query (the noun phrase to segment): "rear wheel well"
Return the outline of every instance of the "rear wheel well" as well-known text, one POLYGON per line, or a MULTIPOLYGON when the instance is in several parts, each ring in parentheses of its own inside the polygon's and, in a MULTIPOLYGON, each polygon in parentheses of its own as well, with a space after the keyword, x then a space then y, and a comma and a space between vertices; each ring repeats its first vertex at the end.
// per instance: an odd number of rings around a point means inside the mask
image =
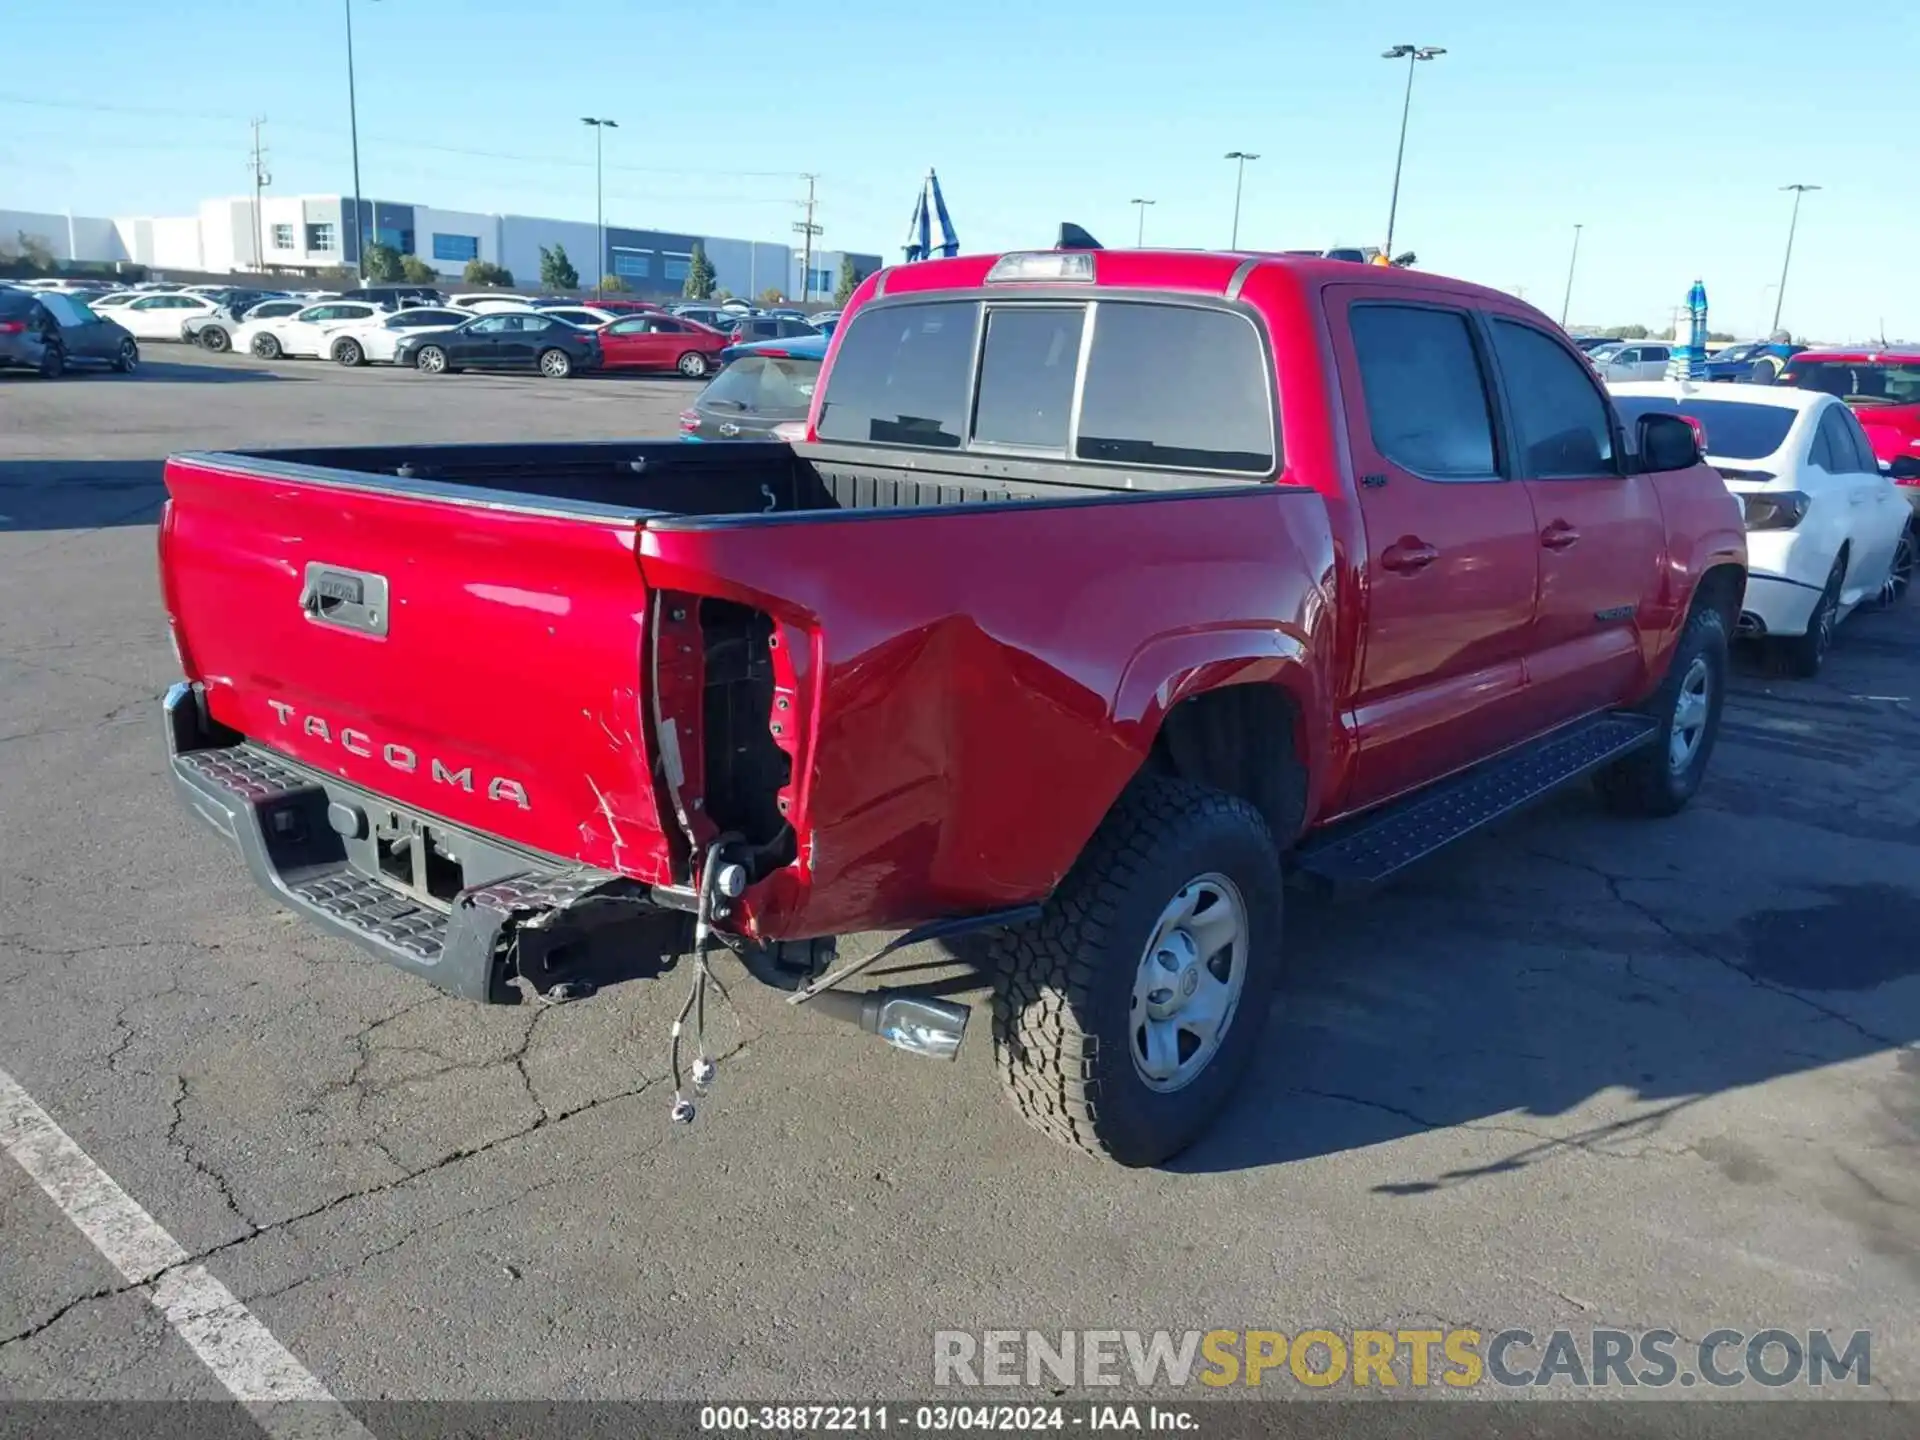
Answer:
POLYGON ((1741 566, 1722 563, 1711 568, 1698 581, 1689 609, 1712 608, 1720 611, 1729 636, 1735 633, 1743 602, 1746 579, 1741 566))
POLYGON ((1248 801, 1261 813, 1282 851, 1289 849, 1302 828, 1307 791, 1307 770, 1299 748, 1299 709, 1290 695, 1276 684, 1249 683, 1222 687, 1183 700, 1167 713, 1154 740, 1148 767, 1155 772, 1194 782, 1248 801))

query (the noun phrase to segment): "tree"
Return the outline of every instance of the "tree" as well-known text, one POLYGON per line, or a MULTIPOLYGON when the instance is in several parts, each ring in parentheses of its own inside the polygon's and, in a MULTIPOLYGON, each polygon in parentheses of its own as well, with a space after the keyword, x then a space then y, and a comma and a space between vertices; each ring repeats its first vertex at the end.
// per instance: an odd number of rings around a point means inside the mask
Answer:
POLYGON ((599 288, 602 293, 618 293, 625 292, 628 288, 624 277, 617 274, 607 274, 602 277, 599 288))
POLYGON ((17 232, 19 258, 35 270, 46 272, 56 269, 56 262, 47 238, 21 230, 17 232))
POLYGON ((401 278, 407 283, 419 285, 431 284, 438 280, 438 273, 429 263, 414 255, 401 256, 401 278))
POLYGON ((504 267, 495 263, 476 258, 467 262, 463 272, 463 282, 472 286, 498 286, 509 287, 514 284, 512 273, 504 267))
POLYGON ((785 296, 778 286, 769 286, 760 293, 759 302, 766 305, 784 304, 785 296))
POLYGON ((732 291, 724 287, 720 287, 715 289, 709 298, 716 302, 725 302, 735 298, 732 291))
POLYGON ((703 241, 696 239, 692 245, 688 271, 683 287, 683 293, 686 298, 706 301, 712 297, 717 281, 717 273, 705 251, 703 241))
POLYGON ((392 283, 401 280, 404 274, 400 252, 395 248, 383 243, 375 242, 367 245, 363 257, 363 272, 367 279, 374 282, 392 283))
POLYGON ((847 304, 862 278, 852 257, 843 255, 833 299, 835 304, 843 306, 847 304))
POLYGON ((550 249, 544 246, 539 247, 540 261, 540 283, 543 288, 562 291, 571 291, 579 288, 580 280, 577 270, 568 257, 563 245, 557 243, 550 249))
POLYGON ((346 285, 357 283, 360 277, 354 268, 342 265, 321 268, 316 273, 316 278, 346 285))

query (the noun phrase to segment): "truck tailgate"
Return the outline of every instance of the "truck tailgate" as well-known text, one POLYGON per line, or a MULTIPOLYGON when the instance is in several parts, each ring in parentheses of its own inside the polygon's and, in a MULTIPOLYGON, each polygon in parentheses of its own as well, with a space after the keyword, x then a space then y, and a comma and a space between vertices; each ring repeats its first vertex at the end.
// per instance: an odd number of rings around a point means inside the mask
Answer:
POLYGON ((669 849, 651 782, 642 686, 648 602, 635 554, 638 517, 475 503, 263 473, 197 457, 168 462, 170 502, 161 535, 163 585, 183 665, 204 688, 211 719, 287 756, 412 810, 532 849, 656 884, 671 880, 669 849))

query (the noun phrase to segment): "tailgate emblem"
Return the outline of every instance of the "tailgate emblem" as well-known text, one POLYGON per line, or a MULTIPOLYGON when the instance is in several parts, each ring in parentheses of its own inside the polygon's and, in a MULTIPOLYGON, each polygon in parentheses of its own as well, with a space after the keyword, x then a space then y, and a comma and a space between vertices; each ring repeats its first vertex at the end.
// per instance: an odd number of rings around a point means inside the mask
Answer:
POLYGON ((425 756, 406 744, 376 741, 369 733, 351 725, 334 725, 326 717, 302 711, 288 702, 270 698, 266 702, 282 727, 294 731, 307 739, 339 748, 362 759, 378 759, 390 768, 405 774, 426 773, 434 784, 485 795, 488 800, 531 809, 527 788, 515 778, 476 772, 473 763, 454 764, 438 756, 425 756))

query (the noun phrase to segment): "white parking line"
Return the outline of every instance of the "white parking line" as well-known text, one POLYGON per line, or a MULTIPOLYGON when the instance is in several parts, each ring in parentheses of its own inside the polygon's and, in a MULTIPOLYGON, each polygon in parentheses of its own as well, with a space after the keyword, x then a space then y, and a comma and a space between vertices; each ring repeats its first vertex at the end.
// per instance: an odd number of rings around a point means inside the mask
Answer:
POLYGON ((80 1148, 8 1073, 0 1069, 0 1146, 19 1163, 109 1262, 132 1284, 140 1287, 212 1373, 269 1434, 284 1440, 374 1440, 369 1431, 307 1370, 226 1287, 199 1264, 189 1263, 189 1253, 80 1148))

